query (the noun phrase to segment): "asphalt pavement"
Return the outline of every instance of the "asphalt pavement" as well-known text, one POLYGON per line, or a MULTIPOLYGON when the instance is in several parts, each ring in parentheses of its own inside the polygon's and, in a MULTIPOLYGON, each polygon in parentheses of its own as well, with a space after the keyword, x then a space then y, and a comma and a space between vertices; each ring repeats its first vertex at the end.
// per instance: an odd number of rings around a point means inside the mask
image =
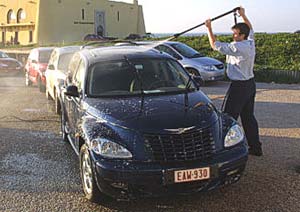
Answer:
MULTIPOLYGON (((144 199, 127 202, 111 201, 101 204, 90 203, 84 197, 81 187, 79 172, 78 159, 69 144, 62 141, 60 133, 60 119, 54 112, 54 103, 46 99, 45 94, 39 92, 37 87, 25 87, 24 77, 0 77, 0 211, 10 212, 15 211, 141 211, 215 211, 228 211, 232 212, 239 211, 291 211, 296 212, 300 211, 300 94, 300 85, 285 85, 258 83, 255 113, 259 123, 261 140, 263 144, 264 153, 263 157, 250 156, 244 175, 238 183, 231 186, 204 193, 182 196, 144 199)), ((220 107, 228 86, 227 82, 210 83, 202 88, 219 108, 220 107)))

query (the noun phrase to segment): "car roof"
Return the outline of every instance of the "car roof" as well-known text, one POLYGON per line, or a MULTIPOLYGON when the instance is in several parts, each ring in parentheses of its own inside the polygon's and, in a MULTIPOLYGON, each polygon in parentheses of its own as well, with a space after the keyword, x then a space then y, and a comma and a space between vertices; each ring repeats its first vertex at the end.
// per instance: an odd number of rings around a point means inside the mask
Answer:
POLYGON ((50 51, 55 49, 55 47, 40 47, 36 48, 32 49, 32 50, 43 51, 50 51))
POLYGON ((64 47, 58 47, 53 50, 55 51, 59 54, 70 53, 74 52, 79 51, 81 47, 79 46, 68 46, 64 47))
POLYGON ((148 47, 142 46, 113 46, 109 47, 103 47, 91 49, 84 49, 80 51, 81 54, 85 57, 86 57, 90 64, 92 64, 98 62, 104 61, 121 60, 125 58, 125 57, 129 59, 137 59, 148 58, 159 59, 163 58, 168 59, 174 59, 170 56, 165 54, 163 54, 156 50, 148 47))

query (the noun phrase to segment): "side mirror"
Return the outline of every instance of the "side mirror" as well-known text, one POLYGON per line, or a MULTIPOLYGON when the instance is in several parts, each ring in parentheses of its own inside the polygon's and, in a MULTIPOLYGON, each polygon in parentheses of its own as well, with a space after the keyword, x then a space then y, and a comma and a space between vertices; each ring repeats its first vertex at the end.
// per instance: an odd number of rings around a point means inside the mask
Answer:
POLYGON ((79 94, 77 86, 73 85, 69 85, 71 86, 67 86, 65 93, 65 95, 73 97, 79 97, 79 94))
POLYGON ((55 70, 55 68, 53 64, 49 64, 48 67, 49 70, 55 70))
POLYGON ((193 75, 192 78, 195 82, 196 82, 197 86, 201 87, 204 86, 205 82, 203 78, 201 76, 197 76, 193 75))

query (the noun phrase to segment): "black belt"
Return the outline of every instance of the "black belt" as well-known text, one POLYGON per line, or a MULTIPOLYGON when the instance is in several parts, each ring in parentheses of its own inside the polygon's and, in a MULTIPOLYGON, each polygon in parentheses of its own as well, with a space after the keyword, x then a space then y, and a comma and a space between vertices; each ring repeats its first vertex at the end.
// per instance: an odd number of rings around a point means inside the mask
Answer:
POLYGON ((250 78, 252 79, 244 80, 231 80, 231 83, 235 85, 241 85, 245 84, 252 83, 254 82, 254 78, 250 78))

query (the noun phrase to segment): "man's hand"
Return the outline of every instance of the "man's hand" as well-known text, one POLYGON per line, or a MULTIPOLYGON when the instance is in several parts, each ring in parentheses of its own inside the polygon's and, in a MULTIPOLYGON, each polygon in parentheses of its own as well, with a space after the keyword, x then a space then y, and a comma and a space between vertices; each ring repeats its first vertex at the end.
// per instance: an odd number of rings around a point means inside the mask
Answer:
POLYGON ((205 22, 205 26, 207 27, 208 35, 210 44, 213 50, 214 48, 215 50, 215 43, 216 39, 213 33, 211 23, 211 19, 207 19, 205 22))
POLYGON ((245 10, 241 5, 240 8, 238 11, 239 15, 243 17, 245 16, 245 10))
POLYGON ((205 26, 209 29, 213 28, 211 26, 211 19, 207 19, 205 22, 205 26))
POLYGON ((248 25, 251 30, 253 29, 253 28, 250 22, 245 13, 245 10, 241 5, 240 8, 238 11, 239 15, 243 18, 244 22, 248 25))

